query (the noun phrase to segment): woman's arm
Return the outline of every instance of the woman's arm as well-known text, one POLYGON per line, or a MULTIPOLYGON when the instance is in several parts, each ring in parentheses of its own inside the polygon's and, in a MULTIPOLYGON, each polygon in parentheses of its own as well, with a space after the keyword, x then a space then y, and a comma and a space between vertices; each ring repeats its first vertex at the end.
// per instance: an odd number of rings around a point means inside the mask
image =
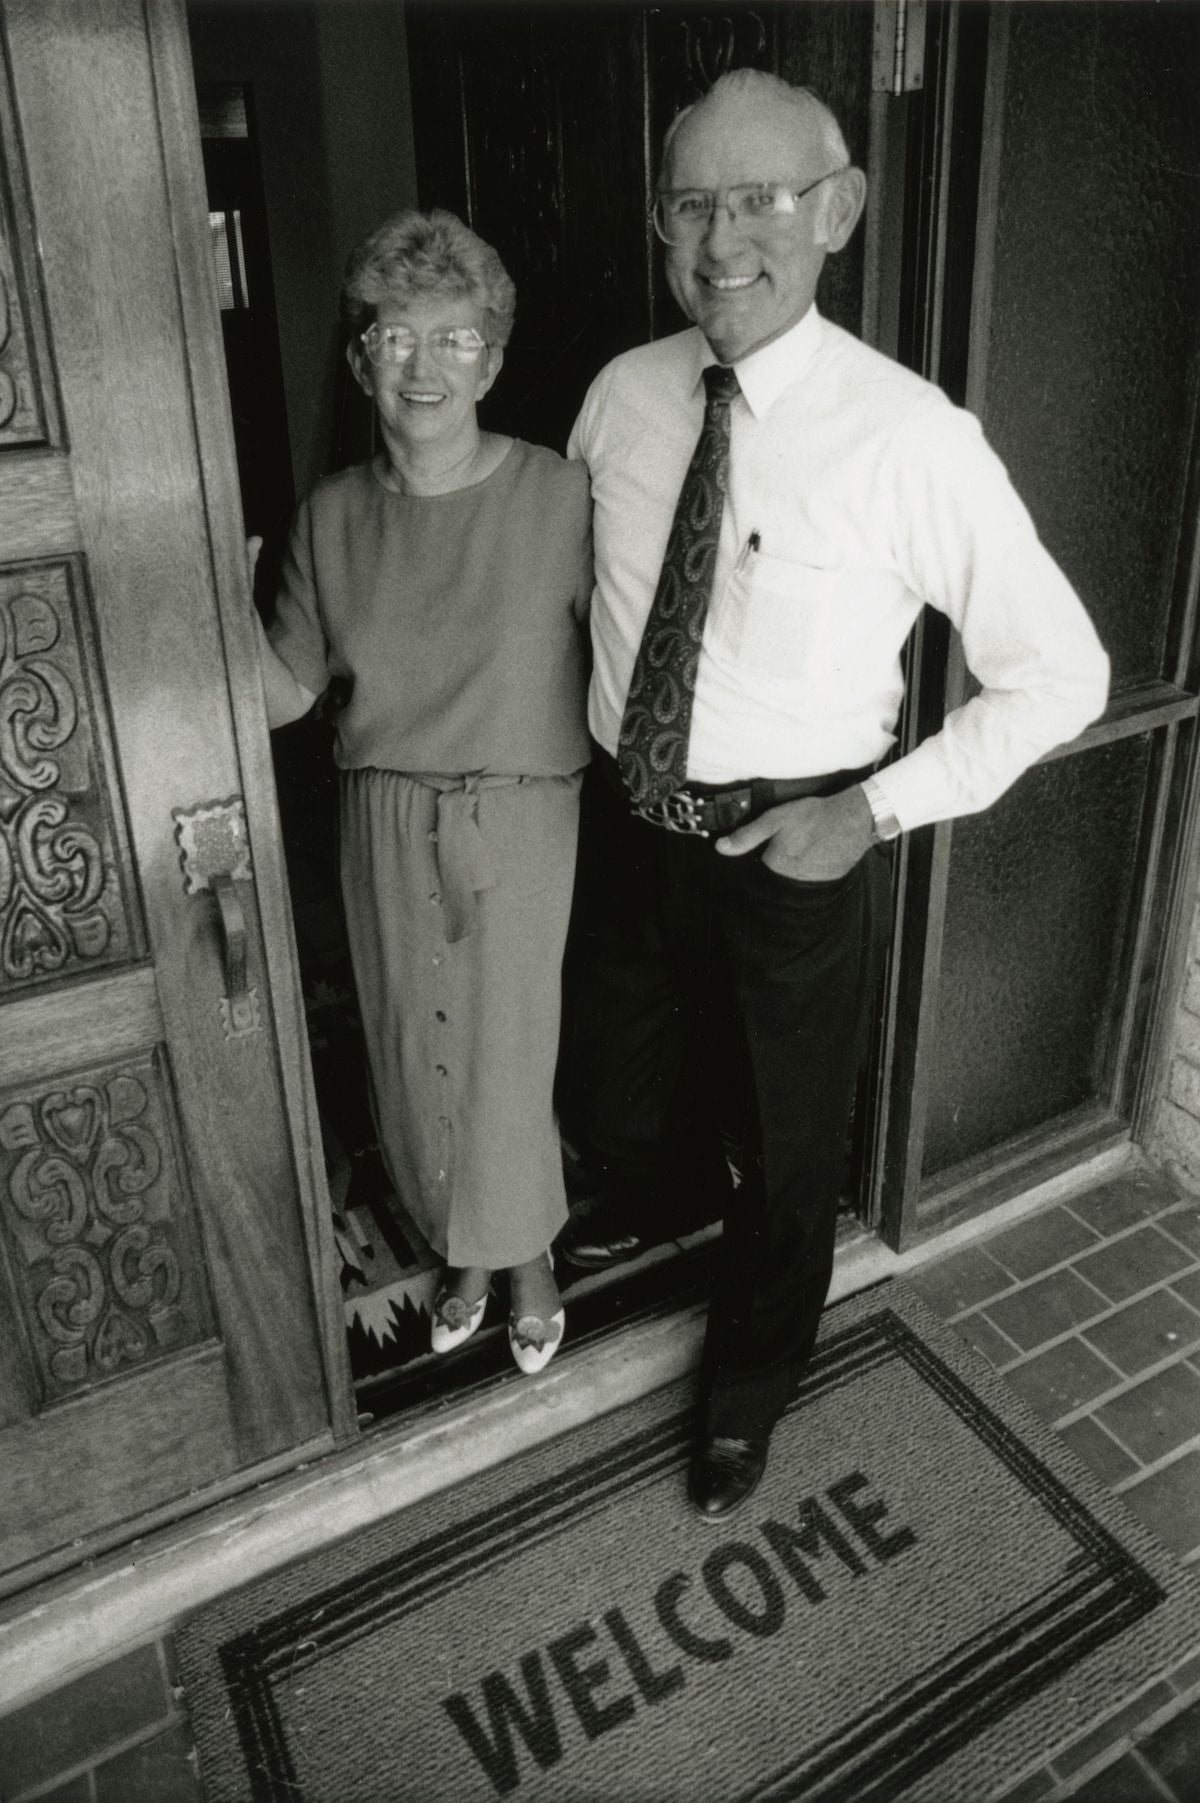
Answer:
POLYGON ((306 714, 315 704, 317 696, 299 683, 271 645, 256 611, 255 618, 259 645, 260 667, 268 724, 272 730, 291 723, 306 714))
MULTIPOLYGON (((317 695, 299 683, 268 640, 260 617, 256 610, 254 616, 258 640, 260 671, 269 728, 273 730, 298 720, 311 709, 317 700, 317 695)), ((255 571, 263 540, 258 535, 246 540, 248 574, 250 587, 253 593, 255 571)))

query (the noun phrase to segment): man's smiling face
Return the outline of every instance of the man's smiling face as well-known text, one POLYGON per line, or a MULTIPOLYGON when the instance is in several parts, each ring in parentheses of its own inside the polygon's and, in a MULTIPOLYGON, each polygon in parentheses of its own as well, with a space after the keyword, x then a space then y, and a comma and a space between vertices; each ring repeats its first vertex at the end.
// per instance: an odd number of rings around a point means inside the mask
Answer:
POLYGON ((721 363, 731 363, 775 339, 798 322, 811 306, 827 249, 822 226, 833 183, 823 183, 797 202, 795 213, 758 222, 751 228, 734 224, 719 199, 725 190, 738 184, 766 182, 803 188, 831 170, 831 159, 815 120, 808 120, 786 100, 760 94, 720 97, 699 103, 680 123, 666 155, 661 186, 674 190, 692 188, 719 191, 709 230, 694 243, 666 247, 666 272, 671 291, 691 321, 701 329, 721 363))

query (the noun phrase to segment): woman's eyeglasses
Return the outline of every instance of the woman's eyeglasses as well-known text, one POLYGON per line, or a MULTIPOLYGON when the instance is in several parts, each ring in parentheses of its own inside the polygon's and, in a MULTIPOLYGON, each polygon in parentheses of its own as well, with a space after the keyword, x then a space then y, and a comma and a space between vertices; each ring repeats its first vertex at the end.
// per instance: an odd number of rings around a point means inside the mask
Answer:
POLYGON ((422 344, 436 364, 443 366, 472 363, 488 347, 486 342, 473 328, 460 328, 435 331, 422 339, 404 326, 381 326, 375 323, 361 334, 361 342, 368 358, 375 366, 402 365, 408 362, 422 344))

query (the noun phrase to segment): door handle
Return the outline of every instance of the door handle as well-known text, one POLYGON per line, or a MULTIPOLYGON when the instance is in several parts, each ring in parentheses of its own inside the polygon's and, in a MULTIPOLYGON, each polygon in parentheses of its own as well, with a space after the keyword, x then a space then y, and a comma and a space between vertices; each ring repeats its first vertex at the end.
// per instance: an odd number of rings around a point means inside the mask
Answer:
POLYGON ((242 1038, 261 1030, 257 988, 249 983, 248 927, 238 884, 253 882, 244 806, 240 796, 227 801, 204 804, 190 810, 172 810, 183 873, 185 894, 211 892, 216 901, 225 989, 220 1001, 221 1023, 227 1038, 242 1038))
POLYGON ((210 885, 217 901, 221 931, 226 990, 223 999, 228 1005, 229 1020, 225 1022, 227 1032, 240 1034, 257 1030, 256 992, 249 987, 247 979, 248 961, 245 915, 234 878, 221 872, 210 879, 210 885))

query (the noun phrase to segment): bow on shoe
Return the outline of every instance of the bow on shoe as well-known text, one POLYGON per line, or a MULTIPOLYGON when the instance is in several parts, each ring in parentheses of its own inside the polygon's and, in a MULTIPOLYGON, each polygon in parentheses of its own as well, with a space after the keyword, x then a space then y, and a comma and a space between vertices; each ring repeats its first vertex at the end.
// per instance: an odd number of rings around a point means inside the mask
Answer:
POLYGON ((508 1328, 509 1346, 515 1361, 523 1373, 532 1375, 545 1368, 557 1349, 565 1330, 565 1311, 560 1308, 548 1321, 533 1313, 510 1318, 508 1328))

